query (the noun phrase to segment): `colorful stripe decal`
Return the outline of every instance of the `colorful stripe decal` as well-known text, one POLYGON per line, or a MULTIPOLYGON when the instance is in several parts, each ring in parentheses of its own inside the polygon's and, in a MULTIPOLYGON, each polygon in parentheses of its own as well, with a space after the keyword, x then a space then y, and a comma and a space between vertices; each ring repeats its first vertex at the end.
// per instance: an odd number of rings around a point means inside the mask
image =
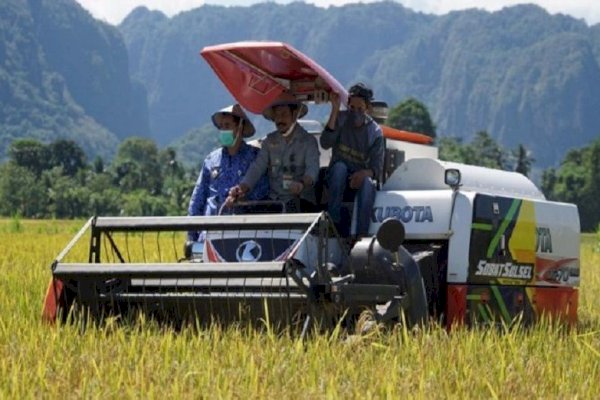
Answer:
POLYGON ((521 204, 521 200, 514 199, 508 211, 506 216, 503 220, 498 230, 493 238, 490 243, 488 248, 487 255, 488 259, 492 257, 495 250, 501 237, 504 233, 512 220, 520 204, 521 204))
POLYGON ((494 294, 495 297, 499 306, 501 314, 505 322, 509 323, 511 322, 511 318, 501 294, 497 286, 491 285, 491 289, 494 294))
POLYGON ((478 230, 491 231, 493 227, 492 226, 491 224, 481 223, 472 223, 472 229, 478 230))
POLYGON ((487 313, 486 309, 483 304, 479 303, 481 304, 476 305, 478 306, 478 310, 483 319, 486 323, 491 321, 489 320, 491 320, 487 313))

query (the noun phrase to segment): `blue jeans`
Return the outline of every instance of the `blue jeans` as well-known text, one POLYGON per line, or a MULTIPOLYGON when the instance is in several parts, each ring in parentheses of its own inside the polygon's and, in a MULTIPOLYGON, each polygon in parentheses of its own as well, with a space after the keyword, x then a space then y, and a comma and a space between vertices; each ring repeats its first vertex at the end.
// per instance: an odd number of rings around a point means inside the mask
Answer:
MULTIPOLYGON (((328 180, 329 201, 328 206, 328 211, 339 232, 342 236, 348 236, 350 232, 351 219, 342 219, 341 214, 341 207, 349 176, 356 171, 350 169, 343 161, 338 161, 329 167, 328 180)), ((360 236, 364 236, 368 234, 371 214, 376 190, 374 181, 370 178, 366 176, 361 186, 356 192, 355 199, 357 203, 357 213, 358 211, 356 230, 356 234, 360 236)))

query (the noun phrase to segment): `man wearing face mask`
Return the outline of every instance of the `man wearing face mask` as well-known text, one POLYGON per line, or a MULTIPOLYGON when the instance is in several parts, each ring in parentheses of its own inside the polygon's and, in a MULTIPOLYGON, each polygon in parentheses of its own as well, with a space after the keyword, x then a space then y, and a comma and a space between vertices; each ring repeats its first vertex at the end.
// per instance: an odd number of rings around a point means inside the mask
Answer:
POLYGON ((330 117, 320 139, 321 146, 325 149, 332 148, 332 156, 328 171, 328 190, 329 194, 328 211, 340 234, 345 237, 349 236, 350 224, 348 220, 341 217, 341 205, 347 185, 356 192, 355 197, 358 213, 356 231, 357 236, 365 236, 368 232, 370 218, 376 190, 375 182, 381 178, 384 156, 384 144, 382 131, 379 126, 368 114, 373 96, 372 90, 362 83, 358 83, 349 89, 347 111, 340 111, 340 99, 336 93, 332 93, 330 99, 332 106, 330 117))
POLYGON ((242 180, 240 184, 232 188, 228 200, 229 205, 239 198, 246 196, 249 191, 254 188, 261 177, 268 173, 270 190, 269 195, 270 199, 284 202, 288 212, 308 212, 314 210, 316 201, 314 187, 319 171, 319 153, 317 140, 296 122, 307 113, 307 107, 292 95, 288 93, 284 93, 263 111, 263 117, 275 123, 276 131, 269 133, 262 143, 258 156, 242 180))
MULTIPOLYGON (((255 133, 255 129, 240 106, 236 104, 218 111, 212 115, 212 122, 219 131, 219 140, 222 147, 215 149, 205 159, 190 200, 188 211, 188 215, 192 216, 201 215, 215 215, 228 196, 229 189, 239 183, 247 170, 257 157, 259 149, 247 144, 243 139, 250 137, 255 133)), ((268 182, 266 177, 258 179, 252 191, 245 197, 249 200, 262 200, 268 195, 268 182)), ((188 232, 188 239, 194 241, 198 239, 200 232, 188 232)))

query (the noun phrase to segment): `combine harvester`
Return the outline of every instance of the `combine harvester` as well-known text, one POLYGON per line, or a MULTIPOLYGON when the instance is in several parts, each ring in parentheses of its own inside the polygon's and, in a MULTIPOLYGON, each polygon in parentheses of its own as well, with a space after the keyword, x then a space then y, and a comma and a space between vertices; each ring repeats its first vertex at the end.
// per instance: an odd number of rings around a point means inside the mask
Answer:
MULTIPOLYGON (((263 204, 243 204, 244 214, 207 217, 93 217, 52 264, 52 277, 44 307, 45 320, 66 319, 70 309, 83 310, 96 319, 141 311, 176 323, 192 320, 203 323, 245 321, 287 326, 297 324, 305 330, 315 322, 327 328, 343 320, 349 327, 364 310, 370 310, 378 321, 417 324, 433 319, 446 324, 511 323, 516 317, 529 324, 545 314, 573 323, 577 320, 579 272, 579 216, 575 205, 547 201, 533 183, 522 174, 440 161, 429 137, 384 127, 386 142, 385 176, 376 196, 369 237, 363 238, 349 248, 340 240, 327 214, 259 213, 263 204), (187 230, 207 231, 201 252, 178 253, 187 230), (90 245, 83 262, 72 249, 86 237, 90 245)), ((302 101, 324 104, 333 90, 346 101, 347 91, 317 63, 285 43, 243 42, 204 48, 201 53, 236 100, 245 108, 258 114, 284 91, 290 91, 302 101)))

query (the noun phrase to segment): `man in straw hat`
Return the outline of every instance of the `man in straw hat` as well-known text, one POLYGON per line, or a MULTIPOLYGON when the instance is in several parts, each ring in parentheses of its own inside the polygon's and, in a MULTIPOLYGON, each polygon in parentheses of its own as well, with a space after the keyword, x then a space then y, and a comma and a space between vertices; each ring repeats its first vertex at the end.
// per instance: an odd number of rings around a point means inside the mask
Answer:
POLYGON ((328 190, 329 196, 328 211, 338 230, 342 236, 350 236, 350 226, 349 219, 341 217, 341 206, 347 186, 354 191, 357 204, 357 217, 356 236, 363 236, 368 234, 370 219, 376 191, 375 181, 379 180, 382 174, 384 155, 384 144, 382 130, 369 114, 373 97, 373 91, 362 83, 358 83, 349 88, 347 111, 340 111, 340 100, 338 95, 333 93, 331 97, 332 108, 328 122, 320 138, 321 146, 325 149, 332 148, 332 156, 328 171, 328 190))
MULTIPOLYGON (((205 159, 190 200, 188 211, 188 215, 212 215, 216 214, 228 195, 230 188, 238 184, 245 173, 257 157, 259 149, 247 144, 244 139, 252 136, 255 132, 254 127, 238 103, 218 111, 212 115, 212 122, 219 131, 219 140, 222 147, 215 149, 205 159)), ((266 177, 258 178, 252 190, 245 196, 249 200, 260 200, 266 197, 268 193, 268 182, 266 177)), ((198 239, 200 232, 188 232, 188 239, 194 241, 198 239)))
POLYGON ((254 188, 261 177, 268 172, 270 190, 269 197, 273 200, 283 201, 288 212, 305 212, 314 210, 316 202, 314 187, 319 171, 319 152, 317 140, 311 135, 296 121, 307 113, 307 106, 288 93, 284 93, 263 111, 263 116, 275 124, 277 130, 267 135, 263 142, 258 156, 240 183, 232 188, 228 200, 230 204, 236 200, 247 195, 250 190, 254 188))

